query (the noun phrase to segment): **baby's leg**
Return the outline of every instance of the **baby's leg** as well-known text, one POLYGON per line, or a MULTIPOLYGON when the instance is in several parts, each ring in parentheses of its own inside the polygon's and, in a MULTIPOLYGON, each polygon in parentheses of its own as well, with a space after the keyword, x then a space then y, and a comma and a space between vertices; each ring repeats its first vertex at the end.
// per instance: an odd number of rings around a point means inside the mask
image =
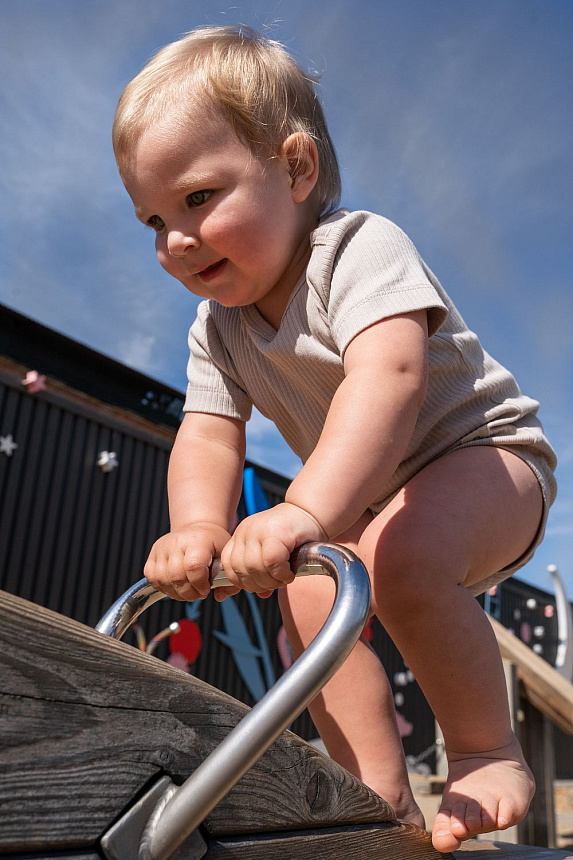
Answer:
POLYGON ((373 607, 423 689, 444 734, 450 772, 440 812, 434 825, 433 842, 438 851, 452 851, 473 834, 506 828, 524 818, 533 792, 533 781, 511 729, 505 682, 497 643, 485 614, 466 588, 516 561, 528 548, 536 535, 542 511, 541 489, 529 467, 514 454, 491 447, 473 447, 444 456, 416 475, 364 532, 358 550, 373 576, 373 607))
MULTIPOLYGON (((309 706, 310 713, 329 754, 340 764, 358 777, 391 804, 400 818, 423 827, 424 819, 414 800, 408 778, 403 749, 397 726, 392 694, 387 678, 378 658, 367 642, 362 637, 345 663, 309 706)), ((284 624, 295 657, 299 656, 320 630, 333 604, 334 584, 329 577, 304 577, 294 581, 288 588, 280 590, 279 597, 284 624)), ((372 520, 369 514, 351 531, 337 540, 356 552, 359 535, 372 520)))

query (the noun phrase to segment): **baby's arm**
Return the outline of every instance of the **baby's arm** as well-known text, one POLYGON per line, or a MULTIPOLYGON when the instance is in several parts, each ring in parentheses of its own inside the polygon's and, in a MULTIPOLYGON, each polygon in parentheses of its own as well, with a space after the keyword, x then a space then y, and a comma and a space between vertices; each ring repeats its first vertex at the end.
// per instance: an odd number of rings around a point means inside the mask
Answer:
POLYGON ((345 377, 335 394, 317 447, 287 491, 285 503, 246 519, 238 527, 224 551, 222 558, 228 577, 252 592, 279 586, 292 580, 288 562, 289 553, 302 541, 335 538, 356 522, 380 494, 402 459, 412 435, 427 387, 427 334, 426 311, 419 311, 386 319, 359 333, 349 345, 344 355, 345 377))
POLYGON ((411 438, 427 387, 427 330, 426 311, 422 310, 385 319, 361 332, 351 341, 344 355, 345 377, 334 397, 317 447, 287 492, 286 500, 312 513, 330 537, 336 536, 352 525, 379 495, 401 461, 411 438))
POLYGON ((168 490, 171 531, 154 543, 144 570, 145 576, 155 588, 178 600, 191 600, 207 596, 210 591, 208 569, 212 560, 220 555, 229 538, 241 492, 245 447, 244 422, 221 416, 198 413, 187 413, 178 432, 170 458, 168 477, 168 490))

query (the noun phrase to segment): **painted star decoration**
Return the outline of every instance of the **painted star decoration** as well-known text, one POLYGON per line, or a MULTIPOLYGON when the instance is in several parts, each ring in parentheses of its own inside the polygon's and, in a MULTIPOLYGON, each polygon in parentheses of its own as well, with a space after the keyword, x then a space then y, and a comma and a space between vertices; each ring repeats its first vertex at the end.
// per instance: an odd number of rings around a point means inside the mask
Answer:
POLYGON ((14 451, 18 446, 13 439, 12 435, 8 434, 7 436, 0 436, 0 453, 2 453, 9 457, 11 457, 14 451))
POLYGON ((27 372, 25 379, 21 381, 23 386, 26 388, 29 393, 35 393, 46 389, 46 376, 40 374, 35 369, 27 372))
POLYGON ((119 462, 116 453, 104 450, 100 452, 97 464, 103 472, 107 473, 110 472, 115 468, 119 466, 119 462))

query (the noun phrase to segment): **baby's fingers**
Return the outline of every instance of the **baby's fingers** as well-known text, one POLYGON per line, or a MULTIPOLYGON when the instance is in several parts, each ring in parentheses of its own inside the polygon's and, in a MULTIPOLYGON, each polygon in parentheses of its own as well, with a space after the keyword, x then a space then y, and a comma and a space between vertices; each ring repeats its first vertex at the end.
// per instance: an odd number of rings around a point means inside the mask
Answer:
POLYGON ((144 569, 144 575, 155 589, 176 600, 185 601, 191 601, 208 596, 210 591, 209 572, 208 564, 210 560, 208 553, 185 546, 170 536, 166 536, 154 545, 144 569))
POLYGON ((295 576, 290 567, 290 552, 288 547, 279 539, 272 536, 265 538, 261 546, 262 561, 265 568, 273 579, 280 585, 287 584, 293 581, 295 576))
POLYGON ((182 600, 190 601, 207 597, 211 592, 210 571, 211 556, 203 550, 193 547, 187 547, 184 555, 182 571, 175 564, 170 572, 170 581, 182 600))
POLYGON ((144 575, 150 584, 156 591, 160 591, 173 599, 177 599, 176 593, 169 583, 166 572, 167 570, 166 559, 159 557, 153 557, 150 555, 144 567, 144 575))
POLYGON ((252 593, 265 593, 273 590, 280 584, 272 576, 266 568, 263 560, 262 545, 258 539, 252 537, 245 541, 241 535, 234 537, 223 550, 221 560, 229 581, 236 587, 252 593))
POLYGON ((213 589, 213 594, 216 601, 221 603, 227 598, 233 596, 237 594, 241 591, 241 588, 234 586, 221 586, 213 589))

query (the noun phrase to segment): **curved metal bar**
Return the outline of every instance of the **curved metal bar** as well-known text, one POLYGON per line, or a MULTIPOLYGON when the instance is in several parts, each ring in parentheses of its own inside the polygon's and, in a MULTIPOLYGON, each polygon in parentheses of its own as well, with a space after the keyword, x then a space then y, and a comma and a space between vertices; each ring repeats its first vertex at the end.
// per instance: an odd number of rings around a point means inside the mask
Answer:
POLYGON ((570 682, 573 682, 573 613, 560 573, 555 565, 550 565, 546 568, 552 577, 556 600, 558 631, 558 645, 554 668, 570 682))
MULTIPOLYGON (((110 608, 102 617, 95 627, 96 631, 120 640, 135 620, 147 609, 155 603, 168 596, 155 590, 147 579, 143 578, 128 589, 110 608)), ((320 563, 299 548, 291 557, 291 566, 298 576, 325 573, 320 563)), ((210 570, 211 588, 231 586, 219 559, 215 559, 212 564, 210 570)))
MULTIPOLYGON (((342 547, 321 543, 308 543, 297 549, 291 558, 292 569, 298 574, 322 573, 332 577, 336 585, 336 598, 329 617, 318 635, 302 655, 173 795, 168 801, 152 832, 148 832, 139 854, 140 860, 168 860, 218 803, 300 713, 342 664, 353 648, 367 620, 370 606, 370 580, 362 563, 353 553, 342 547)), ((125 629, 148 605, 162 598, 152 595, 139 582, 115 604, 96 627, 100 631, 125 629), (131 615, 122 609, 122 602, 129 602, 131 615)))
MULTIPOLYGON (((121 639, 132 623, 147 609, 155 603, 165 598, 167 595, 155 590, 145 577, 132 586, 113 604, 96 625, 95 630, 116 639, 121 639)), ((219 560, 215 560, 211 566, 211 588, 231 586, 226 576, 219 560)))

